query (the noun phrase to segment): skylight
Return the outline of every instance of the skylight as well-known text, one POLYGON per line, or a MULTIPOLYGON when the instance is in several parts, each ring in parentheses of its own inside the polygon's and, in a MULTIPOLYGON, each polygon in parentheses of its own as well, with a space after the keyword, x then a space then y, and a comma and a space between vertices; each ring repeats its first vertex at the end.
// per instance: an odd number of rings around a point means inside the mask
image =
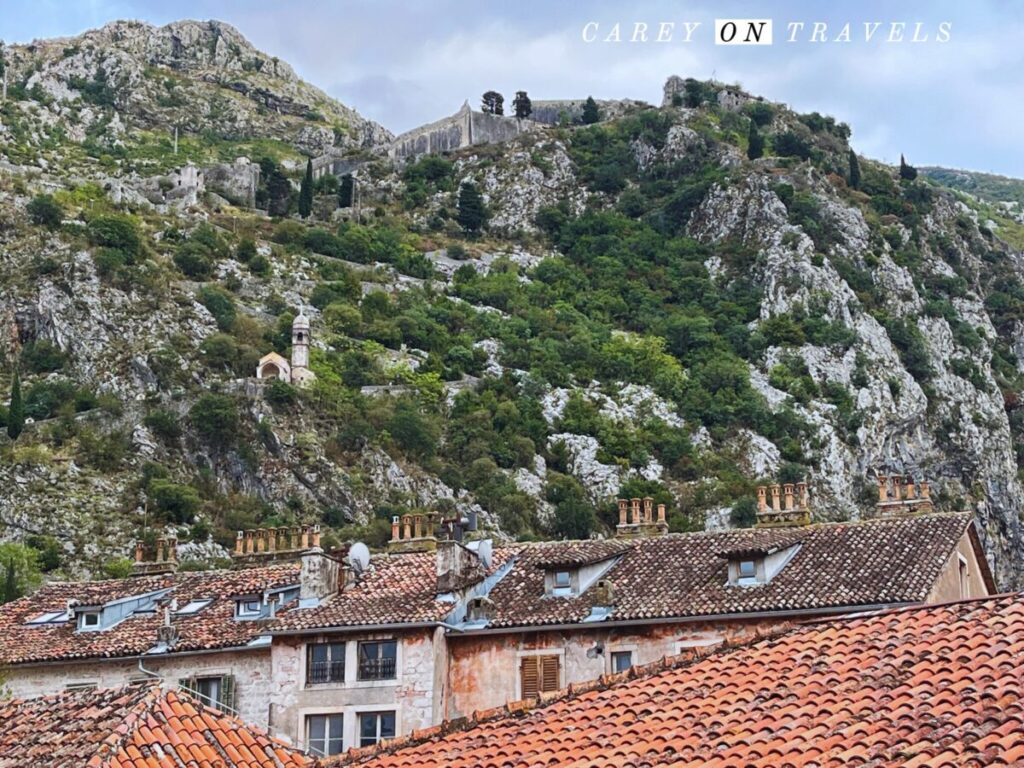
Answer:
POLYGON ((187 604, 177 610, 177 615, 192 615, 197 613, 212 603, 213 599, 201 599, 188 602, 187 604))
POLYGON ((36 625, 65 622, 68 617, 67 611, 54 611, 38 615, 33 618, 28 620, 26 623, 32 625, 36 625))

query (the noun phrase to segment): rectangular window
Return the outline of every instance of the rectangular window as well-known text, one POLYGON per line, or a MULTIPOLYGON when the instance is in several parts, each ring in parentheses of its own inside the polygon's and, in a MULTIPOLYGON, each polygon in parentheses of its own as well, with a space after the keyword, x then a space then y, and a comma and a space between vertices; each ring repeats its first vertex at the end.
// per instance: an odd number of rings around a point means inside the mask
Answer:
POLYGON ((242 600, 237 602, 236 607, 236 618, 256 618, 262 615, 262 602, 259 598, 252 600, 242 600))
POLYGON ((756 578, 756 565, 754 561, 750 560, 743 560, 739 562, 739 576, 741 579, 752 578, 756 578))
POLYGON ((611 659, 612 671, 616 673, 624 671, 628 669, 632 666, 632 651, 616 651, 611 653, 611 659))
POLYGON ((307 684, 314 684, 334 682, 344 682, 345 676, 345 643, 319 643, 307 645, 307 684))
POLYGON ((314 756, 323 757, 341 754, 343 750, 343 714, 329 714, 327 715, 310 715, 306 717, 306 739, 309 750, 314 756))
POLYGON ((395 712, 385 712, 365 713, 359 714, 359 731, 360 747, 372 746, 384 739, 390 739, 395 737, 395 729, 396 719, 395 712))
POLYGON ((554 576, 554 586, 557 588, 569 588, 571 585, 571 574, 567 571, 557 571, 554 576))
POLYGON ((235 697, 235 678, 230 675, 217 675, 215 676, 191 677, 179 681, 180 687, 203 704, 235 715, 236 702, 235 697))
POLYGON ((377 680, 392 679, 396 678, 397 641, 393 640, 359 642, 358 650, 358 680, 377 680))
POLYGON ((100 628, 101 616, 99 612, 87 612, 79 615, 79 623, 78 625, 80 630, 92 630, 100 628))
POLYGON ((558 655, 523 656, 520 661, 521 699, 535 699, 540 693, 558 690, 560 686, 560 660, 558 655))

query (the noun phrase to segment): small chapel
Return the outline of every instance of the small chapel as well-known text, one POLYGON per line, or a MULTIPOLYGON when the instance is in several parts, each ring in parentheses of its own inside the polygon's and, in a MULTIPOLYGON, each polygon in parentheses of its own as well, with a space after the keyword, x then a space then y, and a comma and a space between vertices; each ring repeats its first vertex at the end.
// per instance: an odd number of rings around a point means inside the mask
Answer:
POLYGON ((301 311, 292 323, 291 362, 276 352, 271 352, 260 359, 256 372, 256 379, 277 379, 298 386, 305 386, 317 378, 309 367, 310 343, 311 339, 309 319, 301 311))

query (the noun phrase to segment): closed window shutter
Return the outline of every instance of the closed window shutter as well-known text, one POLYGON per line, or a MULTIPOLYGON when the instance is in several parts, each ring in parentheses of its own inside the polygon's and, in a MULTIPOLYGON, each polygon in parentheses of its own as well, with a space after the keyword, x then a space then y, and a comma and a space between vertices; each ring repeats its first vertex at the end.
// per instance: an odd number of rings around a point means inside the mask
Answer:
POLYGON ((195 685, 195 679, 190 677, 186 678, 179 679, 179 688, 189 693, 194 695, 195 685))
POLYGON ((224 675, 221 681, 221 687, 220 702, 223 708, 230 713, 235 713, 237 710, 235 677, 231 675, 224 675))
POLYGON ((546 692, 558 690, 560 686, 559 661, 559 656, 545 656, 541 658, 541 691, 546 692))
POLYGON ((539 657, 535 656, 530 656, 521 658, 521 687, 522 699, 529 699, 536 698, 539 692, 539 657))

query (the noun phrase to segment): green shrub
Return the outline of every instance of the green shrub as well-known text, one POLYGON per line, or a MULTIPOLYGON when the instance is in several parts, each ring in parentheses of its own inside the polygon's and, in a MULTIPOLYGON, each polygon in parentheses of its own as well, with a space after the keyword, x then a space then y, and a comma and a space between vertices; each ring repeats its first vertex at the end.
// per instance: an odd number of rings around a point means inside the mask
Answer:
POLYGON ((201 396, 190 409, 189 416, 195 430, 202 438, 211 444, 223 448, 233 446, 237 440, 239 427, 239 417, 236 403, 230 396, 213 393, 208 393, 201 396))
POLYGON ((194 487, 175 483, 165 478, 154 478, 147 484, 147 494, 152 504, 153 511, 164 515, 171 522, 182 524, 190 523, 200 508, 201 502, 198 492, 194 487))
POLYGON ((161 409, 157 409, 147 414, 143 421, 144 425, 149 429, 159 438, 168 442, 176 440, 181 436, 181 429, 176 415, 169 411, 161 409))
POLYGON ((63 209, 60 204, 56 202, 52 195, 42 194, 33 198, 27 205, 27 211, 33 224, 55 230, 60 227, 63 219, 63 209))
POLYGON ((41 339, 27 342, 22 348, 20 356, 21 365, 26 370, 33 373, 47 373, 60 370, 67 361, 67 355, 57 346, 45 339, 41 339))
POLYGON ((297 391, 293 386, 279 379, 273 379, 264 391, 264 398, 276 408, 287 408, 294 404, 297 398, 297 391))
POLYGON ((271 266, 269 260, 261 254, 258 254, 249 261, 249 268, 252 274, 259 276, 265 276, 269 274, 271 266))
POLYGON ((234 326, 236 315, 236 309, 232 295, 220 286, 208 285, 202 287, 199 292, 199 301, 213 316, 220 331, 230 331, 234 326))
POLYGON ((189 241, 180 245, 176 251, 173 258, 175 265, 187 276, 197 280, 204 280, 209 278, 213 271, 213 260, 207 247, 199 243, 189 241))
POLYGON ((105 434, 98 434, 90 429, 84 429, 79 435, 77 457, 82 463, 104 472, 112 472, 121 466, 131 447, 131 442, 127 433, 120 431, 116 431, 105 434))
POLYGON ((243 238, 238 244, 236 248, 235 257, 239 262, 248 263, 257 255, 257 249, 255 241, 250 238, 243 238))
POLYGON ((133 260, 142 254, 143 242, 137 221, 133 216, 118 214, 96 216, 88 223, 88 235, 92 244, 120 250, 133 260))

